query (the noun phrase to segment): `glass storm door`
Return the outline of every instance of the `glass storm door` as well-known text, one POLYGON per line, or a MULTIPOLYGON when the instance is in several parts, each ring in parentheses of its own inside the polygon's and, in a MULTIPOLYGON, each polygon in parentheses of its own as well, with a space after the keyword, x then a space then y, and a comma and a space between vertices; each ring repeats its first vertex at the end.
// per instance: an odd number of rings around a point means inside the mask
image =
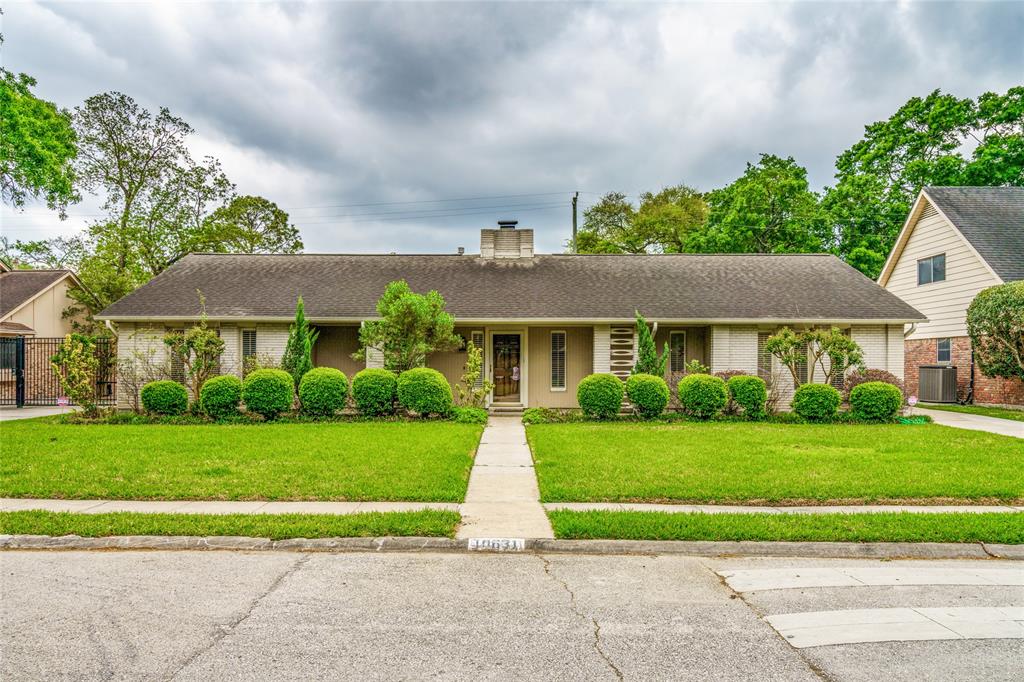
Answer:
POLYGON ((519 334, 493 334, 493 366, 494 398, 495 402, 519 402, 521 373, 520 361, 521 353, 521 338, 519 334))

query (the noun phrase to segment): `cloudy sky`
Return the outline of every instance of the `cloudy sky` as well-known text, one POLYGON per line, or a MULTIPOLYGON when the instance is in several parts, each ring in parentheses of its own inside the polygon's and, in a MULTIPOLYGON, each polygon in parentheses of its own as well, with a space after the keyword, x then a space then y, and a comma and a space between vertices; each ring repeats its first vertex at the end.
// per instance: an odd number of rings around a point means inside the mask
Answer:
MULTIPOLYGON (((3 67, 37 77, 39 95, 69 109, 99 91, 122 90, 147 108, 168 107, 198 130, 189 144, 196 156, 217 155, 240 193, 264 195, 289 210, 311 252, 449 252, 461 245, 476 251, 479 228, 507 216, 536 229, 541 252, 559 251, 571 230, 569 198, 578 189, 583 208, 611 189, 632 194, 682 182, 707 190, 732 181, 761 151, 793 156, 808 169, 815 189, 830 184, 835 156, 859 138, 865 124, 890 116, 906 99, 938 88, 965 97, 1024 83, 1024 3, 503 4, 499 3, 52 3, 4 2, 3 67)), ((63 224, 41 206, 16 215, 3 208, 3 233, 12 239, 41 238, 79 230, 98 210, 95 198, 74 207, 63 224)))

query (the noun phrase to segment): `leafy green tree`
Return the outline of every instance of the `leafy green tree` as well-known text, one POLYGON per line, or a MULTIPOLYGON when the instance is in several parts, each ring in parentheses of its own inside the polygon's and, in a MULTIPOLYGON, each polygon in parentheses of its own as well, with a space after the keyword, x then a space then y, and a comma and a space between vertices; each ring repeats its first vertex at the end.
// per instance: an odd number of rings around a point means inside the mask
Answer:
POLYGON ((788 327, 784 327, 776 333, 770 336, 765 343, 765 350, 778 359, 790 372, 795 386, 802 384, 799 368, 803 363, 807 362, 807 345, 806 340, 802 335, 795 332, 788 327))
POLYGON ((193 401, 198 400, 203 386, 208 379, 218 373, 225 345, 216 330, 208 327, 205 306, 205 300, 200 292, 200 306, 201 310, 199 322, 183 332, 169 332, 164 337, 164 342, 170 353, 180 359, 193 401))
POLYGON ((3 201, 14 207, 23 207, 27 199, 42 199, 52 209, 60 211, 63 218, 67 205, 80 199, 74 187, 75 176, 73 162, 76 155, 75 134, 69 113, 34 95, 31 88, 36 85, 36 80, 25 74, 15 74, 0 67, 0 189, 0 195, 3 201))
POLYGON ((93 417, 98 413, 96 394, 96 378, 100 363, 95 352, 95 342, 91 337, 77 334, 70 334, 65 336, 56 353, 50 360, 51 367, 60 385, 62 393, 82 409, 86 416, 93 417))
POLYGON ((468 341, 466 345, 467 358, 460 382, 456 384, 456 388, 459 405, 470 407, 484 407, 487 396, 494 387, 493 382, 481 379, 483 364, 483 354, 482 349, 477 347, 472 341, 468 341))
POLYGON ((710 209, 706 227, 688 240, 692 251, 707 253, 793 253, 821 251, 829 228, 824 212, 820 209, 818 196, 809 189, 806 170, 792 159, 762 153, 758 164, 749 164, 741 177, 726 187, 708 193, 707 198, 710 209))
POLYGON ((863 368, 863 352, 859 344, 835 326, 827 330, 823 329, 810 330, 800 335, 808 352, 808 364, 812 375, 815 364, 821 368, 824 383, 832 384, 834 380, 844 376, 851 367, 863 368))
POLYGON ((319 332, 311 328, 305 316, 303 298, 299 296, 296 304, 295 321, 290 327, 286 347, 281 362, 281 368, 291 375, 297 389, 302 378, 313 367, 312 356, 312 349, 316 342, 319 332))
POLYGON ((1014 378, 1024 381, 1024 281, 1016 281, 988 288, 980 292, 970 304, 967 314, 967 327, 978 366, 985 375, 993 377, 1014 378))
POLYGON ((646 374, 663 377, 666 371, 669 354, 669 348, 666 342, 663 353, 659 356, 653 336, 645 318, 637 310, 636 315, 637 351, 637 360, 632 370, 632 374, 646 374))
POLYGON ((204 232, 207 243, 213 250, 237 253, 297 253, 302 251, 303 245, 297 228, 289 222, 289 215, 273 202, 258 196, 239 196, 232 199, 228 204, 217 209, 206 219, 204 232))
POLYGON ((936 90, 923 98, 913 97, 888 119, 866 126, 864 137, 838 157, 836 164, 836 184, 825 192, 823 207, 828 212, 834 233, 833 250, 870 277, 877 277, 918 192, 926 185, 1024 185, 1024 86, 1009 88, 1006 94, 984 93, 975 100, 959 98, 936 90))
POLYGON ((431 353, 454 350, 461 346, 462 340, 454 331, 454 317, 445 311, 445 301, 437 291, 431 291, 426 294, 415 294, 404 280, 397 280, 388 284, 383 295, 377 303, 378 320, 365 322, 360 330, 361 349, 353 354, 354 360, 365 360, 368 349, 375 349, 382 353, 385 368, 398 373, 424 365, 431 353))
POLYGON ((577 237, 576 253, 678 253, 685 252, 690 234, 702 226, 707 216, 708 208, 701 192, 683 185, 664 188, 657 193, 645 192, 640 195, 639 208, 634 208, 623 193, 613 192, 605 195, 598 203, 584 211, 583 227, 577 237))

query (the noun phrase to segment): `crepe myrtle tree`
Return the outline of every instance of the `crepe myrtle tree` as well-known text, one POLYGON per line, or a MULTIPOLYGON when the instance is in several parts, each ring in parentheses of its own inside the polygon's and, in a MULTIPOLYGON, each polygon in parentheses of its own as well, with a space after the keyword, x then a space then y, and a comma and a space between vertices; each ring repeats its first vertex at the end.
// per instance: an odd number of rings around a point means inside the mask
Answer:
POLYGON ((205 299, 200 292, 200 315, 198 324, 181 332, 169 332, 164 337, 164 342, 170 353, 180 361, 193 400, 198 400, 204 382, 219 372, 221 358, 225 345, 217 330, 208 327, 205 305, 205 299))
POLYGON ((985 375, 992 377, 1013 378, 1024 380, 1024 281, 1016 281, 988 288, 980 292, 971 303, 967 312, 967 327, 978 366, 985 375))
POLYGON ((808 371, 807 382, 814 382, 815 367, 820 367, 823 377, 823 383, 832 383, 834 379, 845 375, 846 371, 852 367, 863 368, 863 351, 857 343, 839 329, 834 327, 827 330, 813 329, 800 332, 793 331, 788 327, 784 327, 766 340, 765 349, 779 360, 791 373, 795 386, 802 385, 800 367, 805 364, 808 371))
POLYGON ((454 332, 454 317, 445 311, 445 300, 436 290, 423 294, 414 293, 405 280, 397 280, 388 284, 376 307, 380 320, 366 321, 360 329, 360 348, 352 357, 359 362, 365 360, 368 349, 378 350, 383 356, 385 368, 398 373, 424 365, 431 353, 456 350, 462 347, 463 339, 454 332))

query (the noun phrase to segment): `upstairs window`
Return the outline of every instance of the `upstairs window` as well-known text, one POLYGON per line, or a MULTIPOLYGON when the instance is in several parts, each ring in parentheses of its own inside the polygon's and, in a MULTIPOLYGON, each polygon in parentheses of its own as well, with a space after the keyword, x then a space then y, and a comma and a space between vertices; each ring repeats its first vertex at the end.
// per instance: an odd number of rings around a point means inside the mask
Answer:
POLYGON ((942 339, 938 339, 937 344, 937 362, 942 363, 951 363, 951 339, 947 338, 942 339))
POLYGON ((944 253, 917 261, 918 267, 918 284, 921 285, 936 282, 940 282, 946 280, 946 258, 944 253))
POLYGON ((562 331, 553 331, 551 334, 551 390, 566 390, 566 332, 562 331))

